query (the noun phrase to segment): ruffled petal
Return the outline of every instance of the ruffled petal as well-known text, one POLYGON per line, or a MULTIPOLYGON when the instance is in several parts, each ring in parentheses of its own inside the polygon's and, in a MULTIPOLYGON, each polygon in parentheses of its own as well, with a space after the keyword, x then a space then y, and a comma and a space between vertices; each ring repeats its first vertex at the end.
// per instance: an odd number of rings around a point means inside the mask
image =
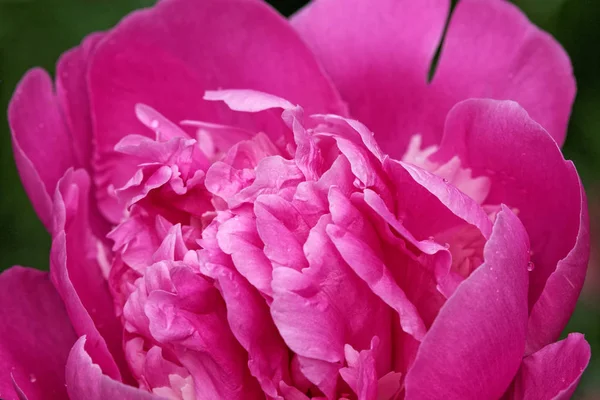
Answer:
POLYGON ((0 397, 4 399, 12 399, 19 395, 17 387, 31 400, 53 399, 60 400, 66 398, 64 369, 70 349, 77 338, 71 325, 62 300, 52 285, 47 273, 32 269, 20 267, 13 267, 0 274, 0 335, 0 397))
POLYGON ((161 111, 169 120, 176 121, 193 119, 251 128, 255 131, 264 131, 281 138, 283 125, 277 112, 267 112, 254 115, 235 115, 223 105, 203 100, 204 91, 222 88, 244 88, 261 90, 288 98, 295 104, 302 104, 311 112, 331 112, 345 114, 344 106, 332 84, 325 76, 311 53, 284 19, 260 1, 231 0, 220 1, 168 0, 160 2, 151 9, 135 12, 128 16, 99 43, 90 67, 89 80, 96 145, 96 162, 98 193, 101 209, 108 218, 115 223, 122 214, 107 191, 109 183, 120 187, 132 172, 113 151, 114 146, 125 134, 144 133, 134 114, 135 103, 143 103, 161 111))

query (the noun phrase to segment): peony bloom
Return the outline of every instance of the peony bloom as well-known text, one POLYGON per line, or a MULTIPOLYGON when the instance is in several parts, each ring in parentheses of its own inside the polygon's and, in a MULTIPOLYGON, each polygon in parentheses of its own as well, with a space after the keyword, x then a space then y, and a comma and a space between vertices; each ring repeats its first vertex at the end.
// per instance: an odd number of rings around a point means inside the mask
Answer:
POLYGON ((497 0, 462 0, 453 13, 433 81, 426 79, 449 12, 449 0, 315 0, 288 22, 258 0, 163 0, 152 8, 131 14, 110 32, 93 34, 59 59, 55 84, 40 68, 29 71, 17 87, 9 109, 15 157, 25 187, 40 218, 52 235, 49 274, 17 266, 0 274, 0 397, 7 399, 349 399, 364 400, 431 399, 566 399, 573 393, 591 353, 581 333, 556 342, 571 315, 584 280, 589 247, 586 198, 574 166, 560 153, 575 88, 567 55, 551 37, 535 28, 513 5, 497 0))

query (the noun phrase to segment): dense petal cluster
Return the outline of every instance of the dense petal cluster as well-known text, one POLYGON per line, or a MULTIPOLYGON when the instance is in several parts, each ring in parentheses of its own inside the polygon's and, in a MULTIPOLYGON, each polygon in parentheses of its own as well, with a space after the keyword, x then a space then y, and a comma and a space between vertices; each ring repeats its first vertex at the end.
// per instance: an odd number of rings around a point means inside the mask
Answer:
POLYGON ((454 11, 434 81, 424 80, 451 5, 448 0, 383 0, 379 2, 316 0, 292 18, 291 25, 258 0, 163 0, 150 9, 133 13, 110 32, 91 35, 59 60, 55 92, 47 73, 31 69, 16 89, 9 111, 16 162, 32 203, 52 236, 49 275, 16 266, 0 276, 0 397, 12 399, 286 399, 406 400, 423 399, 562 399, 571 396, 588 362, 591 350, 580 333, 555 343, 569 319, 583 283, 589 248, 586 200, 576 169, 559 152, 575 88, 567 56, 549 36, 533 27, 516 8, 500 0, 463 0, 454 11))

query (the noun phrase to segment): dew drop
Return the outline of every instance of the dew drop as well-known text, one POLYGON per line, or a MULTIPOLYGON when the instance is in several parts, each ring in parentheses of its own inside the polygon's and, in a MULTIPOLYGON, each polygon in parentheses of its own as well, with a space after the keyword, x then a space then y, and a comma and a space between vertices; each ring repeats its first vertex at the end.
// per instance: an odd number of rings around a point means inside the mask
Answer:
POLYGON ((31 383, 35 383, 37 380, 36 376, 34 374, 30 374, 30 381, 31 383))
POLYGON ((150 126, 151 124, 151 128, 156 130, 157 128, 158 130, 159 125, 159 121, 157 120, 152 120, 150 126))
POLYGON ((528 262, 527 270, 531 272, 532 271, 534 270, 535 266, 533 262, 531 261, 528 262))
POLYGON ((450 182, 447 180, 449 179, 444 178, 443 177, 443 182, 446 183, 450 182))

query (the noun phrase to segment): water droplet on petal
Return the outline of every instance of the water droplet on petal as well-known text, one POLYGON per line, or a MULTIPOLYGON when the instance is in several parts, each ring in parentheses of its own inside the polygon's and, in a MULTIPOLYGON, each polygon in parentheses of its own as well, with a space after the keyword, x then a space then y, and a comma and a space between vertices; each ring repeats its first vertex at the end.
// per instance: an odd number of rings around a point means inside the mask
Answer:
POLYGON ((30 381, 31 383, 35 383, 37 379, 35 375, 34 374, 30 374, 30 381))
POLYGON ((151 121, 151 128, 153 129, 157 129, 159 126, 159 121, 155 119, 151 121))
POLYGON ((528 262, 527 270, 531 272, 532 271, 534 270, 535 266, 535 264, 531 261, 528 262))

